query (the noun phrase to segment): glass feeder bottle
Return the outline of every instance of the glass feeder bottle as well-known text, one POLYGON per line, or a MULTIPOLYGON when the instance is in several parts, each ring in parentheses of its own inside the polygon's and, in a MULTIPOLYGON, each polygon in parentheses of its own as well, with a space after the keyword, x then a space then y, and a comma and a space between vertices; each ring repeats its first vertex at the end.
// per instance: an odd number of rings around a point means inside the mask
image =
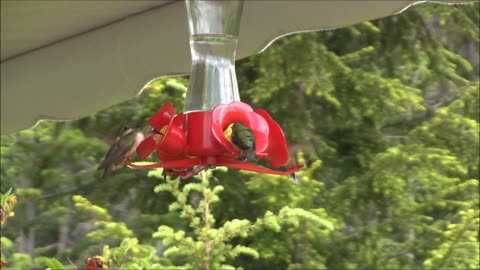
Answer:
POLYGON ((185 131, 187 136, 188 146, 187 153, 194 156, 199 155, 218 155, 221 151, 211 135, 211 111, 217 104, 227 104, 233 101, 240 101, 235 69, 235 60, 243 1, 216 1, 186 0, 190 39, 190 45, 192 60, 192 66, 184 109, 185 119, 185 131), (190 130, 192 135, 195 131, 196 136, 188 136, 190 130), (198 135, 200 130, 204 131, 198 135))

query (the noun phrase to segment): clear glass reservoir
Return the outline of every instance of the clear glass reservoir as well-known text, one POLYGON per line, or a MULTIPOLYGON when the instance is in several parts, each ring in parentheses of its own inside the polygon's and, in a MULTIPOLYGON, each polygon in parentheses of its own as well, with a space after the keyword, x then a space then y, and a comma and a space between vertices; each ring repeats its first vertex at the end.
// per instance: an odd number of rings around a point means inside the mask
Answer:
POLYGON ((232 101, 240 101, 238 87, 235 70, 235 57, 237 46, 240 21, 243 5, 243 1, 226 1, 222 0, 216 1, 186 0, 190 35, 190 44, 192 59, 192 67, 190 80, 184 110, 185 113, 197 111, 206 111, 211 110, 218 104, 226 104, 232 101))

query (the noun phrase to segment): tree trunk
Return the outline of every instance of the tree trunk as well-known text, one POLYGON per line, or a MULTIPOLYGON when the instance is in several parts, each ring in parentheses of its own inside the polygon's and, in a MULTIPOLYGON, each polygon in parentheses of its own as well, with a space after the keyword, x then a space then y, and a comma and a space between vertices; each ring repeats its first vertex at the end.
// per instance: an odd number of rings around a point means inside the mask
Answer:
POLYGON ((30 201, 28 202, 27 203, 27 209, 26 214, 27 226, 22 230, 20 240, 20 246, 19 250, 20 252, 29 254, 31 258, 33 258, 35 254, 34 255, 35 243, 35 233, 36 229, 32 226, 36 214, 36 210, 34 202, 30 201))
POLYGON ((65 215, 64 222, 60 225, 59 234, 59 239, 58 243, 57 254, 61 255, 65 250, 68 244, 69 240, 69 226, 71 219, 71 214, 70 216, 71 211, 73 211, 71 203, 65 202, 69 204, 69 208, 70 212, 65 215))

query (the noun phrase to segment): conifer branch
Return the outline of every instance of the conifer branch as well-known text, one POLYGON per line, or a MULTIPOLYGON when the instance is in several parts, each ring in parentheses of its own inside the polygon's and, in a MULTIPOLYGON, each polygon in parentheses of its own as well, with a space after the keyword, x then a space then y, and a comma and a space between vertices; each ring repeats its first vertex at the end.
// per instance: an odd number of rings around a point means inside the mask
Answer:
MULTIPOLYGON (((207 230, 211 230, 210 219, 210 198, 206 196, 205 195, 205 189, 201 189, 204 191, 205 200, 204 198, 204 216, 205 226, 207 230)), ((207 238, 205 241, 205 253, 206 255, 204 264, 204 268, 205 270, 209 270, 210 269, 211 257, 212 246, 211 245, 211 240, 207 238)), ((205 171, 202 171, 201 174, 202 179, 202 183, 204 183, 207 181, 205 171)))
POLYGON ((447 260, 448 260, 455 249, 457 244, 459 243, 462 238, 464 234, 467 230, 467 225, 461 224, 464 225, 458 232, 456 235, 456 236, 450 244, 447 250, 438 264, 436 265, 437 269, 442 269, 447 260))
POLYGON ((239 245, 233 246, 227 243, 233 238, 238 236, 243 238, 249 236, 254 232, 266 229, 280 231, 282 225, 290 225, 297 226, 302 219, 308 220, 328 229, 332 229, 331 223, 304 209, 284 207, 277 214, 267 211, 263 217, 259 218, 253 223, 245 219, 241 220, 237 219, 225 222, 220 228, 215 228, 215 220, 212 214, 212 204, 220 199, 216 194, 224 189, 219 184, 213 188, 209 187, 209 182, 205 172, 201 172, 201 183, 190 183, 181 188, 179 180, 173 180, 157 186, 154 191, 170 191, 177 200, 169 205, 169 211, 180 210, 180 216, 189 221, 189 225, 194 231, 194 238, 185 236, 184 230, 175 232, 173 228, 162 225, 152 237, 157 238, 162 238, 164 244, 170 246, 163 254, 167 257, 174 253, 183 254, 190 257, 192 263, 183 267, 194 267, 203 269, 232 268, 232 266, 221 264, 228 258, 232 259, 241 254, 249 255, 255 258, 259 257, 258 252, 250 247, 239 245), (190 191, 198 191, 202 198, 197 206, 192 206, 187 199, 190 191))

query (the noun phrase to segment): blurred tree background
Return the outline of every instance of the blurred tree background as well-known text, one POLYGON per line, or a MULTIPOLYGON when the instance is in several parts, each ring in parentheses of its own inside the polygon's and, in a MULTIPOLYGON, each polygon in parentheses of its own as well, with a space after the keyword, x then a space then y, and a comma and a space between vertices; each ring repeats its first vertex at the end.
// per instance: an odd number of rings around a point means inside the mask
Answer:
MULTIPOLYGON (((430 4, 418 5, 401 14, 336 30, 296 34, 280 39, 262 53, 236 62, 241 99, 256 108, 265 108, 283 128, 292 154, 308 166, 299 173, 300 182, 297 186, 289 178, 225 169, 214 170, 208 173, 209 184, 223 186, 212 212, 219 226, 229 220, 244 219, 254 222, 268 211, 276 213, 285 206, 307 210, 334 224, 334 230, 327 230, 308 219, 299 221, 296 226, 286 226, 280 231, 263 231, 246 238, 233 238, 231 243, 258 250, 258 259, 243 254, 229 260, 231 265, 252 269, 479 269, 479 4, 453 6, 430 4)), ((167 101, 172 101, 178 112, 182 110, 188 78, 172 77, 155 80, 136 98, 79 120, 70 122, 41 122, 36 128, 1 137, 1 190, 3 194, 12 188, 18 199, 15 212, 2 231, 2 252, 8 263, 5 269, 42 267, 42 257, 55 258, 72 270, 74 264, 83 268, 85 258, 101 254, 104 245, 119 249, 131 246, 130 258, 144 258, 153 262, 150 267, 168 268, 185 263, 186 258, 179 255, 164 257, 163 253, 167 248, 161 240, 151 237, 161 224, 193 235, 195 229, 168 207, 176 198, 167 192, 154 193, 154 187, 164 181, 157 173, 124 168, 105 180, 96 169, 108 149, 110 141, 122 124, 142 124, 167 101)), ((199 182, 196 177, 184 183, 199 182)))

